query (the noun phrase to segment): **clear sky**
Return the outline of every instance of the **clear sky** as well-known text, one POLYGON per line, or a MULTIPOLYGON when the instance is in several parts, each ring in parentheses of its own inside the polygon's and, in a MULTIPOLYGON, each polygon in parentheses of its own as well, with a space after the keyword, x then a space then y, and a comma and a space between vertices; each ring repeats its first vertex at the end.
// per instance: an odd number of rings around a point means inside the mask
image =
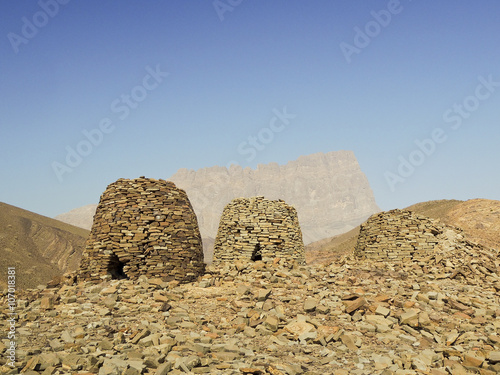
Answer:
POLYGON ((0 1, 0 200, 50 217, 97 201, 107 185, 119 178, 151 177, 168 178, 180 168, 196 169, 233 162, 254 168, 260 163, 277 162, 281 165, 302 155, 339 150, 353 150, 372 187, 377 203, 384 210, 433 199, 500 198, 500 4, 497 0, 465 1, 249 0, 189 0, 150 1, 63 0, 19 1, 0 1))

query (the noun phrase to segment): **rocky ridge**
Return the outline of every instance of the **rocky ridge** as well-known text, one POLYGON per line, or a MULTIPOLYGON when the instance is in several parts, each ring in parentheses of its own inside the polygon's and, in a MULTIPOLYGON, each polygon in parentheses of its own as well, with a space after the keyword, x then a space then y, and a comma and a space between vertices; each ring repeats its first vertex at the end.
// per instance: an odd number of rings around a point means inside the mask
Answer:
MULTIPOLYGON (((450 230, 458 231, 462 238, 472 241, 476 244, 500 250, 500 238, 498 234, 500 230, 500 201, 481 199, 473 199, 468 201, 448 200, 441 200, 422 202, 403 209, 436 220, 440 223, 438 227, 447 226, 450 230)), ((306 246, 306 260, 308 264, 327 263, 335 262, 339 257, 353 252, 356 247, 360 226, 343 234, 321 240, 306 246)))
MULTIPOLYGON (((456 375, 477 373, 488 375, 500 372, 500 261, 498 251, 489 249, 473 252, 465 249, 447 251, 403 262, 358 261, 351 256, 343 257, 339 263, 323 266, 302 266, 277 259, 273 263, 253 262, 237 262, 219 267, 209 266, 205 275, 196 282, 184 285, 141 276, 138 281, 114 280, 96 285, 84 282, 75 283, 73 277, 18 296, 18 346, 16 367, 1 366, 2 373, 15 374, 22 370, 26 374, 174 374, 193 373, 222 374, 336 374, 409 374, 456 375)), ((1 362, 6 360, 7 342, 0 343, 1 362)), ((1 298, 3 317, 7 313, 5 297, 1 298)), ((5 317, 2 329, 7 330, 5 317)))
POLYGON ((485 246, 492 247, 500 250, 500 220, 500 201, 483 199, 473 199, 456 206, 447 213, 447 222, 451 222, 460 227, 466 232, 471 239, 485 246))

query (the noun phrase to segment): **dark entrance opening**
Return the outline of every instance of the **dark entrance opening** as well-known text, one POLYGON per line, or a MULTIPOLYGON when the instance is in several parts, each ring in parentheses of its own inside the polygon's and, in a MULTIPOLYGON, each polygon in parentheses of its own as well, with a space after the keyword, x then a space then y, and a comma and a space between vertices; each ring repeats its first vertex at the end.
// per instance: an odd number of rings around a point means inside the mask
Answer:
POLYGON ((121 262, 117 256, 113 253, 110 258, 109 261, 107 269, 107 274, 111 275, 112 279, 126 279, 128 278, 124 271, 124 269, 125 263, 121 262))
POLYGON ((262 256, 260 244, 258 243, 257 243, 251 257, 252 262, 253 261, 258 261, 262 260, 262 256))

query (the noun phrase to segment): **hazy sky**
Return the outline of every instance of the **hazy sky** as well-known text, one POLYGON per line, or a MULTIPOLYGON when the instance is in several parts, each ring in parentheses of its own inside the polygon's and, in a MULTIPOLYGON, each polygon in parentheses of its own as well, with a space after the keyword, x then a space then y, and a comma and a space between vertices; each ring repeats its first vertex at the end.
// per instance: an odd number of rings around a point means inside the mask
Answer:
POLYGON ((90 203, 97 203, 106 186, 117 179, 139 177, 168 178, 180 168, 196 169, 235 162, 244 167, 275 161, 282 164, 307 154, 340 150, 353 150, 373 189, 377 203, 384 210, 433 199, 500 198, 500 2, 495 0, 473 1, 400 1, 196 0, 142 1, 67 0, 13 1, 0 1, 0 117, 1 135, 0 200, 50 217, 90 203))

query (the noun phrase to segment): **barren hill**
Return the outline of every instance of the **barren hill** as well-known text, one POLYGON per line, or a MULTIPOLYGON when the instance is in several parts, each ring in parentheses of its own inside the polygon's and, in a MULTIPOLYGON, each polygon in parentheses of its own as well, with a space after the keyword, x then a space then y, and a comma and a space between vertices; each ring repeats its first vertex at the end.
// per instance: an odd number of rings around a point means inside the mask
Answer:
MULTIPOLYGON (((500 374, 500 259, 498 250, 478 247, 474 252, 455 244, 471 245, 461 233, 449 241, 446 251, 421 254, 404 261, 343 258, 340 262, 317 265, 300 265, 283 258, 270 261, 234 262, 208 266, 200 280, 186 284, 143 275, 138 280, 114 279, 95 284, 70 275, 44 289, 20 291, 16 313, 17 345, 22 351, 0 343, 0 350, 13 356, 17 361, 11 365, 0 358, 0 373, 66 373, 70 370, 96 374, 262 374, 304 375, 309 374, 500 374)), ((412 207, 449 220, 465 220, 476 233, 493 239, 498 230, 498 201, 475 200, 426 202, 412 207)), ((327 242, 342 246, 355 236, 356 228, 327 242)), ((0 289, 0 314, 7 316, 10 312, 6 292, 0 289)), ((0 328, 5 332, 13 329, 10 320, 2 319, 0 328)), ((22 216, 22 222, 35 219, 22 216)))
POLYGON ((441 207, 436 211, 426 213, 429 209, 421 204, 408 207, 418 213, 426 214, 428 216, 438 218, 445 223, 462 228, 473 241, 489 247, 495 248, 500 250, 500 201, 483 199, 474 199, 463 202, 459 201, 444 201, 451 203, 445 204, 440 201, 435 201, 434 205, 441 207))
MULTIPOLYGON (((88 235, 88 231, 77 227, 0 202, 0 257, 2 261, 3 274, 7 275, 6 268, 16 266, 17 282, 18 288, 33 287, 48 282, 51 278, 64 272, 77 269, 85 242, 88 235)), ((5 277, 0 283, 5 284, 5 277)))
MULTIPOLYGON (((446 224, 462 228, 470 240, 495 249, 500 249, 500 201, 481 199, 467 200, 469 201, 449 200, 438 200, 419 203, 405 208, 419 214, 439 220, 446 224)), ((309 263, 328 263, 353 250, 356 243, 359 232, 359 226, 346 233, 309 244, 306 248, 306 258, 309 263)))

